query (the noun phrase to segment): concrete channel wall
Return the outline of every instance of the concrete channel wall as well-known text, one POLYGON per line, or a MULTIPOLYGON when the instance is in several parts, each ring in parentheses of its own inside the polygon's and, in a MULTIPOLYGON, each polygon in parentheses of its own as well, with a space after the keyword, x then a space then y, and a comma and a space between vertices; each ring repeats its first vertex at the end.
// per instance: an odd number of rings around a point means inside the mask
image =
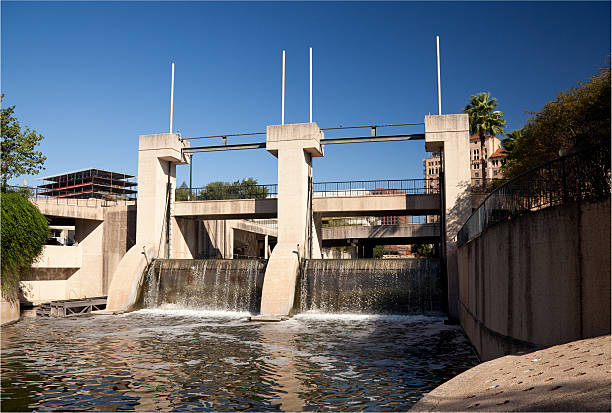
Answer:
POLYGON ((555 345, 575 340, 610 334, 610 200, 604 202, 576 204, 549 208, 500 223, 486 230, 478 237, 460 247, 458 253, 459 277, 459 316, 461 324, 483 361, 519 351, 555 345))

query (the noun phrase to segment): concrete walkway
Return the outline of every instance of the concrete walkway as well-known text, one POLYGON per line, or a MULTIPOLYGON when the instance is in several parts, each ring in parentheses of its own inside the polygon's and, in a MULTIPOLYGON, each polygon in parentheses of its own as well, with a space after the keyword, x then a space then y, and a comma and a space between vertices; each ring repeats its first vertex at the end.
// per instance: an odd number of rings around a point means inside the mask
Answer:
POLYGON ((459 375, 438 387, 429 393, 414 406, 410 411, 611 411, 611 365, 610 335, 563 344, 523 355, 510 355, 483 363, 459 375))

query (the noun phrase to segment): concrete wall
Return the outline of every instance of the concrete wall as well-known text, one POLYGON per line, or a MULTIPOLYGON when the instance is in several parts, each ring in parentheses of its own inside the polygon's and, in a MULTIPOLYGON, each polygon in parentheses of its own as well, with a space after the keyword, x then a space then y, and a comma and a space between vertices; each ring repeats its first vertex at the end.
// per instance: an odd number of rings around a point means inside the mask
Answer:
POLYGON ((69 246, 45 245, 41 254, 32 265, 33 268, 80 268, 82 264, 82 247, 78 245, 69 246))
POLYGON ((103 220, 75 219, 75 246, 45 246, 42 255, 33 265, 32 271, 21 278, 21 299, 26 302, 36 304, 49 301, 106 295, 114 272, 122 258, 135 242, 136 218, 136 205, 117 205, 119 206, 101 207, 103 220))
POLYGON ((491 227, 478 237, 458 249, 459 281, 459 315, 462 326, 483 360, 487 360, 507 354, 540 346, 548 346, 610 333, 610 201, 601 203, 553 207, 515 218, 491 227))
POLYGON ((0 325, 6 325, 18 321, 20 317, 20 304, 18 299, 10 300, 0 296, 0 325))
POLYGON ((135 244, 136 238, 136 205, 131 206, 118 206, 105 208, 104 215, 103 248, 102 278, 101 282, 102 286, 102 295, 106 295, 114 273, 121 260, 128 250, 135 244))

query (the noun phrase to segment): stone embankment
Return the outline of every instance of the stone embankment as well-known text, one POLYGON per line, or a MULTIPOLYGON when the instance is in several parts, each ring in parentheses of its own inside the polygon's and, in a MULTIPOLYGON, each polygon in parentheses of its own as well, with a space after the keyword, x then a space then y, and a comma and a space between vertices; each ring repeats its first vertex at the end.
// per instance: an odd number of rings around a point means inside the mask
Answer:
POLYGON ((511 355, 495 359, 481 364, 459 375, 438 387, 429 393, 414 406, 410 411, 611 411, 611 362, 610 335, 577 341, 551 347, 527 354, 511 355))

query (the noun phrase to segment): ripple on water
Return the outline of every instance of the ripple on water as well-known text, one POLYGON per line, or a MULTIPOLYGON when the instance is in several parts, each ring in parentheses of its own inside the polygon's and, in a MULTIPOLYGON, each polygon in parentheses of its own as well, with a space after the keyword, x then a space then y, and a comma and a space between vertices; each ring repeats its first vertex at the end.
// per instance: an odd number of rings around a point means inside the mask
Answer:
POLYGON ((458 327, 444 325, 442 318, 421 316, 382 316, 346 314, 303 314, 281 323, 251 323, 245 320, 249 313, 228 313, 167 308, 142 310, 124 315, 55 320, 27 318, 3 329, 1 350, 2 386, 2 411, 45 410, 122 410, 126 409, 149 410, 241 410, 407 410, 427 391, 477 363, 474 353, 458 327))

